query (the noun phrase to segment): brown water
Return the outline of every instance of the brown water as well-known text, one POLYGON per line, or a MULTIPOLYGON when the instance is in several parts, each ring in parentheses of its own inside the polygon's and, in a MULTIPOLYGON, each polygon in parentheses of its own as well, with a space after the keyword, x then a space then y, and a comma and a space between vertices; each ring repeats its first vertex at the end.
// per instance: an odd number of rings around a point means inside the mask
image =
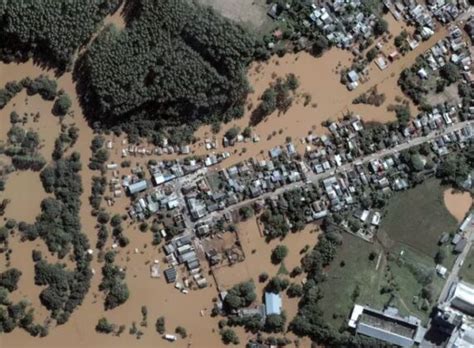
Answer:
MULTIPOLYGON (((255 63, 250 67, 248 77, 254 92, 248 96, 246 113, 242 118, 221 126, 221 130, 217 135, 212 134, 210 126, 203 126, 195 133, 199 141, 191 147, 194 154, 205 155, 211 153, 205 149, 204 138, 215 138, 219 146, 217 152, 228 151, 233 155, 223 162, 225 166, 234 164, 248 158, 262 158, 270 148, 284 143, 287 136, 291 137, 299 152, 303 152, 304 148, 300 140, 310 132, 321 134, 328 132, 320 123, 329 119, 336 120, 349 111, 358 114, 366 121, 388 122, 395 120, 395 114, 386 110, 388 105, 396 103, 396 99, 403 98, 403 94, 397 84, 398 77, 401 71, 414 63, 417 56, 429 48, 446 35, 446 30, 442 28, 428 40, 422 43, 414 50, 401 57, 382 71, 373 62, 369 66, 369 78, 354 91, 349 91, 339 82, 341 69, 350 66, 353 59, 352 54, 347 51, 332 49, 320 58, 315 58, 308 53, 288 54, 281 58, 275 57, 266 63, 255 63), (243 129, 248 126, 252 112, 259 105, 259 99, 263 92, 276 77, 283 77, 292 72, 299 78, 300 84, 293 106, 284 114, 280 115, 276 111, 252 129, 261 139, 259 143, 239 143, 224 150, 221 144, 225 132, 234 125, 243 129), (384 104, 379 107, 360 104, 356 105, 352 104, 353 98, 377 85, 379 93, 387 95, 384 104), (312 98, 309 105, 303 106, 303 93, 308 93, 312 98)), ((392 35, 396 36, 404 29, 412 33, 413 29, 395 21, 391 16, 387 17, 392 35)), ((394 49, 392 36, 384 45, 381 51, 388 55, 394 49)), ((412 113, 416 115, 416 107, 408 100, 412 113)), ((173 155, 166 157, 175 158, 179 156, 173 155)))
MULTIPOLYGON (((92 281, 91 288, 82 305, 73 314, 67 324, 56 328, 51 328, 49 336, 43 339, 31 338, 24 330, 16 329, 12 334, 0 336, 0 347, 128 347, 135 346, 150 347, 158 345, 167 345, 156 332, 154 326, 157 316, 165 315, 168 333, 174 332, 174 328, 179 325, 184 326, 188 332, 188 338, 171 345, 177 347, 186 347, 190 345, 198 347, 216 347, 221 345, 218 333, 213 332, 217 327, 217 319, 208 318, 213 299, 216 295, 215 288, 211 287, 184 295, 165 283, 164 279, 157 280, 149 278, 149 267, 146 263, 163 257, 156 249, 151 247, 151 235, 138 232, 136 228, 127 227, 126 232, 132 243, 121 251, 116 263, 127 268, 127 281, 131 294, 129 300, 123 305, 113 310, 104 313, 102 295, 98 291, 101 265, 94 259, 91 266, 97 272, 92 281), (113 323, 127 325, 127 329, 120 338, 98 334, 94 330, 97 320, 104 315, 113 323), (141 322, 140 307, 145 304, 148 309, 148 328, 139 328, 145 333, 139 341, 127 333, 132 321, 141 322), (137 254, 133 252, 135 247, 144 252, 137 254), (200 312, 206 308, 204 320, 200 312)), ((39 211, 39 203, 45 196, 37 173, 23 172, 11 174, 7 182, 7 189, 3 195, 12 200, 5 216, 32 222, 39 211)), ((28 298, 38 310, 38 320, 43 320, 47 314, 43 307, 39 306, 38 295, 41 290, 33 284, 34 271, 30 252, 38 244, 44 248, 43 242, 23 243, 16 241, 11 244, 15 250, 11 263, 23 272, 21 283, 22 290, 14 295, 15 299, 28 298)), ((59 87, 64 89, 73 99, 74 118, 66 118, 65 123, 75 123, 80 130, 79 138, 73 150, 81 152, 84 168, 91 154, 89 147, 93 134, 84 119, 76 97, 74 85, 70 74, 66 74, 58 80, 59 87)), ((92 246, 96 243, 95 221, 90 214, 91 209, 87 198, 90 193, 91 177, 98 174, 87 170, 81 172, 84 191, 82 196, 81 219, 83 230, 88 236, 92 246)), ((18 80, 27 76, 34 77, 45 72, 29 62, 25 64, 6 66, 0 63, 0 85, 12 80, 18 80)), ((40 135, 53 144, 60 128, 39 126, 40 135)), ((51 110, 51 103, 43 105, 41 100, 34 98, 27 105, 34 110, 51 110)), ((126 204, 125 200, 111 208, 111 212, 123 213, 126 204)), ((41 122, 48 119, 57 122, 55 118, 42 112, 41 122)), ((6 108, 0 112, 3 120, 7 119, 10 110, 6 108)), ((50 152, 50 146, 45 152, 50 152)))
MULTIPOLYGON (((213 299, 217 294, 215 286, 183 295, 170 286, 165 284, 163 279, 158 280, 149 278, 149 267, 146 263, 162 257, 158 250, 150 246, 151 235, 139 233, 135 227, 127 227, 126 232, 132 243, 121 251, 116 263, 127 268, 127 281, 131 294, 130 299, 122 306, 104 313, 101 295, 98 291, 101 264, 94 258, 92 266, 97 273, 93 278, 91 288, 82 306, 75 311, 66 325, 51 329, 48 338, 36 339, 19 329, 10 334, 0 336, 0 347, 124 347, 141 346, 145 347, 168 346, 155 332, 154 322, 158 316, 165 315, 169 333, 179 324, 187 329, 189 337, 169 346, 217 347, 222 345, 217 331, 217 319, 208 317, 213 299), (105 316, 113 323, 127 325, 127 329, 120 338, 95 333, 94 327, 101 316, 105 316), (148 308, 148 328, 140 328, 145 334, 139 341, 127 333, 132 321, 141 322, 140 308, 143 304, 148 308), (137 255, 133 252, 136 247, 141 251, 137 255), (199 313, 204 309, 204 317, 199 313)), ((241 156, 232 156, 225 165, 237 162, 245 158, 256 157, 273 146, 282 144, 286 136, 291 136, 296 143, 311 130, 321 133, 325 131, 320 125, 325 119, 341 117, 348 109, 358 112, 366 119, 384 122, 393 119, 393 114, 387 113, 383 107, 353 106, 352 99, 362 92, 377 84, 380 90, 397 95, 401 93, 396 85, 397 73, 404 67, 412 64, 417 55, 445 34, 438 33, 432 39, 385 70, 371 72, 371 80, 353 92, 349 92, 339 82, 338 65, 347 66, 350 62, 351 56, 347 51, 331 50, 321 58, 316 59, 305 53, 272 59, 268 64, 252 66, 249 77, 255 91, 248 99, 256 107, 259 97, 272 80, 272 75, 283 76, 292 71, 301 79, 300 93, 310 93, 317 107, 305 106, 298 99, 285 115, 273 115, 256 127, 255 131, 263 139, 257 144, 239 144, 235 147, 239 152, 246 146, 247 152, 241 156), (266 140, 268 135, 283 128, 283 133, 266 140)), ((222 282, 231 285, 242 279, 256 278, 263 270, 274 276, 278 268, 270 263, 270 252, 279 242, 267 244, 259 234, 255 220, 250 220, 240 225, 242 243, 247 256, 246 261, 224 272, 222 282)), ((81 153, 84 169, 81 173, 84 191, 82 198, 81 219, 82 226, 92 245, 96 243, 95 221, 90 214, 91 208, 88 202, 92 176, 97 174, 85 169, 91 153, 89 147, 93 134, 82 116, 71 75, 67 73, 58 79, 58 84, 72 97, 74 118, 66 118, 65 123, 75 123, 80 130, 80 137, 74 148, 81 153)), ((45 196, 36 173, 26 172, 9 176, 7 183, 7 189, 2 195, 12 200, 5 216, 23 220, 32 221, 39 211, 39 203, 45 196)), ((21 94, 15 98, 18 108, 27 108, 32 112, 39 111, 41 115, 39 123, 30 125, 37 128, 44 142, 43 152, 46 156, 50 153, 59 129, 58 121, 49 114, 52 105, 35 97, 29 98, 28 105, 23 105, 21 94)), ((42 242, 22 243, 15 241, 13 245, 15 250, 12 263, 24 273, 21 283, 22 290, 16 296, 29 298, 36 307, 40 289, 33 286, 33 276, 31 250, 38 243, 42 249, 42 242)), ((53 72, 46 72, 31 63, 0 65, 0 87, 10 80, 19 80, 25 76, 35 77, 45 72, 53 78, 53 72)), ((290 235, 282 242, 290 247, 290 253, 285 262, 289 271, 299 263, 299 250, 307 244, 314 245, 317 234, 310 234, 310 227, 302 233, 290 235)), ((13 107, 11 102, 8 107, 1 111, 0 136, 4 139, 9 110, 13 107)), ((284 296, 284 306, 290 319, 297 310, 297 300, 289 300, 284 296)), ((128 200, 122 198, 109 211, 123 213, 128 200)), ((234 122, 243 128, 249 123, 250 110, 243 119, 234 122)), ((202 139, 210 133, 209 127, 202 127, 197 133, 202 139)), ((202 146, 193 146, 195 153, 207 153, 202 146)), ((219 140, 232 124, 228 124, 218 135, 219 140)), ((46 314, 40 308, 38 317, 41 321, 46 314)), ((302 347, 309 347, 308 341, 303 341, 302 347)), ((244 334, 239 330, 243 346, 244 334)), ((258 290, 262 291, 262 285, 258 284, 258 290)))
POLYGON ((473 204, 473 200, 471 194, 468 192, 458 192, 452 189, 446 189, 444 192, 444 202, 449 212, 455 217, 458 222, 461 222, 473 204))

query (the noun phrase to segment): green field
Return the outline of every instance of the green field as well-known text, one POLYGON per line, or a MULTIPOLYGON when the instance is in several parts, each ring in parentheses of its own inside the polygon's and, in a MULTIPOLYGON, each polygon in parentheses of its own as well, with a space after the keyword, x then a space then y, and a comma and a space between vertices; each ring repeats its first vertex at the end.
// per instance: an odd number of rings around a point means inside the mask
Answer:
POLYGON ((412 248, 399 246, 399 249, 392 249, 388 263, 389 268, 394 280, 397 285, 397 295, 392 304, 404 315, 414 315, 421 319, 426 323, 430 311, 422 308, 423 302, 421 295, 424 285, 430 283, 429 287, 431 291, 432 304, 438 297, 445 281, 435 273, 435 266, 431 258, 418 252, 412 248))
POLYGON ((412 189, 396 194, 391 198, 387 208, 387 212, 382 221, 381 231, 387 234, 391 240, 397 243, 401 243, 411 247, 421 252, 430 257, 434 257, 438 249, 438 241, 442 232, 455 232, 457 226, 457 222, 453 216, 449 213, 444 204, 443 197, 443 189, 438 180, 430 179, 412 189))
MULTIPOLYGON (((338 249, 336 258, 327 270, 327 279, 321 286, 323 297, 320 304, 327 322, 337 328, 345 324, 355 303, 382 309, 387 305, 396 306, 402 315, 414 315, 427 322, 432 305, 422 298, 422 291, 434 304, 445 281, 435 274, 434 256, 439 249, 438 242, 441 233, 456 231, 457 223, 445 208, 442 194, 443 189, 437 180, 429 180, 415 188, 395 195, 390 200, 379 234, 380 241, 371 244, 349 234, 345 234, 342 246, 338 249), (383 252, 378 269, 376 268, 379 252, 383 252), (373 260, 369 260, 369 255, 373 250, 377 255, 373 260)), ((443 263, 448 268, 452 268, 454 257, 451 245, 444 245, 447 256, 443 263)), ((471 275, 474 281, 474 270, 471 275)), ((474 254, 472 260, 474 268, 474 254)))
POLYGON ((474 248, 471 248, 471 249, 468 254, 464 261, 464 263, 460 271, 459 275, 461 279, 471 284, 474 284, 474 248))
POLYGON ((349 234, 344 234, 343 245, 338 249, 336 257, 327 271, 327 280, 321 284, 322 291, 324 296, 320 303, 322 310, 324 311, 325 319, 334 326, 339 327, 350 313, 354 303, 353 297, 357 285, 360 290, 360 294, 355 302, 363 304, 368 303, 372 304, 372 299, 379 300, 375 293, 374 289, 378 289, 383 280, 383 272, 377 271, 376 268, 378 257, 381 248, 349 234), (377 255, 373 261, 369 260, 369 254, 374 251, 377 255), (340 263, 344 261, 344 266, 340 263))

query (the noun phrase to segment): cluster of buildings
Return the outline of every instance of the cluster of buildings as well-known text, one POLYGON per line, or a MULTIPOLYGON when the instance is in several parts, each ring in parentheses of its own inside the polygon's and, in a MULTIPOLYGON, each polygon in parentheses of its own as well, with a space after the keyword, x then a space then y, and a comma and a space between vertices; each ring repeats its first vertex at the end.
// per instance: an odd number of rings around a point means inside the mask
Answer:
POLYGON ((348 1, 342 0, 335 0, 330 2, 326 2, 321 5, 312 4, 308 25, 314 24, 325 36, 328 41, 340 48, 349 48, 356 42, 369 39, 373 34, 373 27, 375 23, 376 16, 363 11, 360 0, 352 0, 348 1))
POLYGON ((166 261, 169 266, 164 272, 164 275, 168 283, 174 283, 176 288, 182 291, 186 289, 190 288, 191 282, 195 282, 198 288, 202 288, 207 287, 208 283, 201 268, 201 264, 194 245, 192 235, 183 235, 173 239, 164 246, 164 250, 166 254, 166 261), (188 271, 188 276, 179 277, 179 265, 184 265, 186 270, 188 271))
MULTIPOLYGON (((443 24, 451 22, 458 18, 463 11, 469 7, 469 3, 464 0, 453 2, 445 0, 428 0, 425 2, 421 2, 414 0, 384 0, 385 5, 397 20, 403 19, 412 24, 422 29, 421 32, 433 32, 436 28, 436 20, 443 24)), ((428 38, 423 36, 424 39, 428 38)))
POLYGON ((468 45, 464 39, 462 30, 457 25, 451 25, 448 27, 449 35, 444 39, 439 41, 431 48, 422 55, 429 68, 420 68, 417 73, 421 79, 427 79, 431 73, 429 69, 432 71, 436 71, 442 67, 447 63, 450 62, 458 66, 463 73, 464 78, 470 83, 474 82, 474 77, 471 72, 471 68, 472 60, 468 45))
POLYGON ((452 284, 449 290, 447 297, 439 306, 433 321, 433 327, 449 337, 447 344, 448 347, 470 347, 474 345, 474 285, 461 281, 459 281, 452 284))
MULTIPOLYGON (((315 202, 309 202, 311 214, 307 218, 308 222, 326 217, 330 211, 337 212, 357 205, 357 197, 369 190, 379 190, 386 194, 392 190, 397 191, 408 188, 410 184, 408 179, 411 169, 400 157, 397 152, 361 163, 358 158, 403 144, 430 133, 439 131, 457 122, 457 108, 454 106, 441 109, 434 108, 431 112, 422 114, 401 129, 394 130, 384 126, 378 129, 377 138, 381 139, 380 143, 374 142, 372 131, 366 129, 359 117, 349 117, 342 121, 329 124, 330 135, 317 136, 312 133, 302 140, 305 146, 305 153, 303 157, 297 154, 295 146, 291 143, 273 148, 269 151, 268 158, 263 160, 251 159, 218 171, 208 172, 199 161, 191 160, 186 164, 175 161, 160 162, 149 166, 152 181, 141 178, 137 181, 124 176, 123 183, 131 194, 138 194, 137 198, 128 211, 133 218, 142 219, 159 212, 170 214, 175 218, 174 224, 180 221, 180 229, 195 227, 197 236, 207 236, 212 229, 206 223, 198 223, 208 216, 222 216, 230 222, 232 218, 228 208, 248 200, 259 204, 259 198, 266 198, 281 188, 301 187, 308 181, 319 179, 322 199, 315 202), (190 222, 186 227, 187 218, 190 222)), ((430 141, 431 150, 440 156, 446 155, 455 146, 463 146, 474 135, 470 124, 460 129, 437 137, 430 141)), ((366 217, 363 209, 359 219, 375 227, 380 223, 376 210, 366 217)))

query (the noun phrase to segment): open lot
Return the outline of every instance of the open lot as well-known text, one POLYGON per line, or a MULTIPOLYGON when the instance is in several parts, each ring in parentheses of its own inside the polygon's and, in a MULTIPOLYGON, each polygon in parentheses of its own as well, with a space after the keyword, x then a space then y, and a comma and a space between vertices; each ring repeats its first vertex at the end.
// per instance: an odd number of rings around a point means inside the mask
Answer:
POLYGON ((428 256, 434 257, 438 249, 437 245, 440 235, 444 232, 455 232, 457 225, 457 221, 449 212, 444 205, 443 194, 443 188, 437 180, 431 179, 410 190, 397 194, 392 197, 386 210, 387 213, 383 220, 381 228, 382 232, 387 234, 394 243, 401 243, 411 247, 428 256))
POLYGON ((245 26, 250 24, 250 28, 246 29, 253 29, 260 32, 272 26, 271 20, 269 18, 266 14, 268 5, 267 6, 265 0, 199 0, 197 1, 203 5, 209 6, 224 16, 245 26))
POLYGON ((321 286, 322 292, 324 296, 320 303, 321 307, 324 312, 325 319, 331 324, 338 328, 345 320, 350 314, 354 303, 355 288, 359 288, 360 294, 356 300, 357 303, 374 305, 373 300, 379 300, 375 295, 374 290, 380 287, 383 275, 381 271, 376 269, 379 254, 382 250, 378 245, 372 244, 349 234, 344 234, 343 245, 337 250, 337 255, 331 265, 327 270, 327 279, 321 286), (369 260, 369 256, 371 252, 375 252, 376 256, 373 260, 369 260))

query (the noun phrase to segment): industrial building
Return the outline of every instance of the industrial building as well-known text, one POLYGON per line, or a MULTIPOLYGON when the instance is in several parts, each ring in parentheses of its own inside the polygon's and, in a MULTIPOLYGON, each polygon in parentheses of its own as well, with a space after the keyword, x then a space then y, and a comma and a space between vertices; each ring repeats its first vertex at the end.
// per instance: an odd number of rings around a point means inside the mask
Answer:
POLYGON ((415 317, 411 316, 403 318, 399 316, 397 308, 389 308, 383 312, 356 304, 353 309, 349 323, 349 327, 353 328, 357 334, 365 335, 392 344, 403 347, 410 347, 422 341, 424 334, 426 330, 422 327, 419 319, 415 317))

